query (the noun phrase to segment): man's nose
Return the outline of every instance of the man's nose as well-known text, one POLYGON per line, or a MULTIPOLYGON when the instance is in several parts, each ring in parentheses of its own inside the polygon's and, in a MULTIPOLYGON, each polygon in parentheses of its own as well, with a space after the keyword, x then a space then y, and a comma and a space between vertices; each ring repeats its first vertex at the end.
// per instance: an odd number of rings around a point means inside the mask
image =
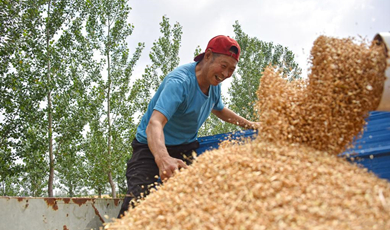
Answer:
POLYGON ((224 70, 222 73, 224 79, 227 79, 225 78, 229 77, 229 71, 228 70, 224 70))

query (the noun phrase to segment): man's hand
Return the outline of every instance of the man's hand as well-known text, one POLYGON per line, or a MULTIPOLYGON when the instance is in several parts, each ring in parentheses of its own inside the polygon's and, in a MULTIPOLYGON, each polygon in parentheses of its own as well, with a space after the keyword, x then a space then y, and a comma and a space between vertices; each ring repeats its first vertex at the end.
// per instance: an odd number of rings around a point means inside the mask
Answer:
POLYGON ((159 174, 162 181, 164 181, 174 175, 175 171, 176 171, 182 168, 187 168, 187 166, 182 160, 174 158, 168 155, 160 158, 156 158, 155 160, 157 165, 159 169, 159 174))
POLYGON ((250 122, 251 126, 248 128, 253 129, 259 129, 260 127, 260 122, 250 122))

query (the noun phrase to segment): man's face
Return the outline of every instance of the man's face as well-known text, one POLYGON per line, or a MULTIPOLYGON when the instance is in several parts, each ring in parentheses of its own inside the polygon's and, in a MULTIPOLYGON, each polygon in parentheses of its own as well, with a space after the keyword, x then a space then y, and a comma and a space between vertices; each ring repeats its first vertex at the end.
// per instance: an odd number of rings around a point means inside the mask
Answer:
POLYGON ((215 86, 217 85, 226 79, 232 76, 237 64, 237 61, 232 57, 226 55, 220 54, 221 55, 215 54, 213 53, 214 56, 210 62, 210 64, 207 78, 208 78, 210 84, 215 86))

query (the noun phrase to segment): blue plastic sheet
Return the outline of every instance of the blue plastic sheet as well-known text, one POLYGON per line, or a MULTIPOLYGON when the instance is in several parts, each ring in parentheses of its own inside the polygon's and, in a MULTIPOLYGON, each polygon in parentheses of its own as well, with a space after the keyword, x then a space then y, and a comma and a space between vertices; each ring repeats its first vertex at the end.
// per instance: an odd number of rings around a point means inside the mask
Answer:
POLYGON ((199 148, 196 151, 198 155, 199 155, 206 151, 207 150, 217 149, 220 143, 227 140, 239 140, 241 139, 250 137, 251 138, 255 138, 255 135, 257 135, 257 131, 253 130, 246 130, 244 131, 233 132, 229 133, 219 134, 213 136, 209 136, 199 137, 198 140, 200 144, 199 148))
POLYGON ((375 112, 371 112, 367 120, 367 124, 361 137, 357 137, 355 142, 354 147, 348 150, 341 155, 347 155, 352 162, 355 162, 365 167, 374 173, 379 177, 384 178, 390 181, 390 112, 375 112))

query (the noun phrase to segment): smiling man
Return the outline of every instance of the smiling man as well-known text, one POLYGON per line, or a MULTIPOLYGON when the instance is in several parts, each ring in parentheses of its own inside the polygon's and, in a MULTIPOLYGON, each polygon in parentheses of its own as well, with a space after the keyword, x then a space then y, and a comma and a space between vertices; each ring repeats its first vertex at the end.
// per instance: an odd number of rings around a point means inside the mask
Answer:
POLYGON ((198 131, 211 112, 224 121, 246 128, 255 129, 258 123, 247 120, 225 107, 221 98, 221 87, 220 83, 232 75, 238 62, 240 54, 240 46, 235 40, 227 36, 219 35, 210 40, 204 53, 196 56, 193 63, 186 64, 178 67, 166 76, 153 98, 152 98, 137 130, 136 137, 132 142, 133 154, 127 165, 126 177, 127 177, 128 190, 119 214, 119 218, 128 210, 130 202, 147 195, 157 180, 158 175, 163 182, 173 175, 178 169, 187 167, 191 162, 192 154, 199 146, 197 139, 198 131))

